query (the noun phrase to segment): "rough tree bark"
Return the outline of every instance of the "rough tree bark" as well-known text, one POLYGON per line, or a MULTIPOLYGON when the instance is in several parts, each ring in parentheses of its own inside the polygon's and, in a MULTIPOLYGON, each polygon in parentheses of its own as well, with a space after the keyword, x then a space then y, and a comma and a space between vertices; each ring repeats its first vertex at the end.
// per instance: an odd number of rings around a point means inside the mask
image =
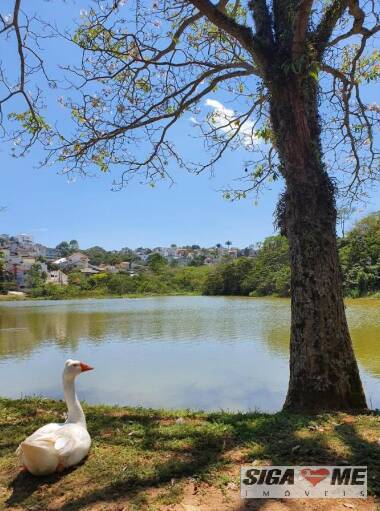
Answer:
POLYGON ((290 376, 288 392, 284 408, 292 411, 351 410, 366 410, 366 402, 346 320, 341 281, 341 273, 336 240, 336 214, 333 184, 325 169, 321 152, 317 86, 312 78, 288 75, 270 84, 271 98, 271 117, 281 164, 282 172, 286 182, 286 191, 279 205, 279 223, 284 234, 288 237, 291 257, 291 325, 290 348, 290 376))

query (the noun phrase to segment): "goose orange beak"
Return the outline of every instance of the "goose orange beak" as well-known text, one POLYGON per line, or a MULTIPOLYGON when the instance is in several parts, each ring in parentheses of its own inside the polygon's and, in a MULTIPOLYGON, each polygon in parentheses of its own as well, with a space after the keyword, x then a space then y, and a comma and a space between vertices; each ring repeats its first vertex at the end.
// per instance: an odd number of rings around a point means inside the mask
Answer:
POLYGON ((91 370, 95 369, 94 368, 86 364, 81 362, 80 365, 81 371, 83 372, 91 370))

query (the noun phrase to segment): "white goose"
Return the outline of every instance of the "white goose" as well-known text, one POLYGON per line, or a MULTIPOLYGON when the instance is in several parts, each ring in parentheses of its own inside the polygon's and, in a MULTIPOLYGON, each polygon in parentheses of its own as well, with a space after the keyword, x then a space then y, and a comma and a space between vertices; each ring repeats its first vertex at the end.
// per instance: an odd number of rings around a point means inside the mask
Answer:
POLYGON ((24 468, 34 475, 45 475, 61 471, 80 462, 88 454, 92 440, 87 430, 85 416, 79 401, 76 395, 74 382, 77 375, 85 371, 93 370, 90 366, 79 361, 68 359, 65 364, 63 374, 63 383, 64 395, 68 411, 68 417, 64 424, 50 423, 40 428, 22 442, 16 451, 24 468))

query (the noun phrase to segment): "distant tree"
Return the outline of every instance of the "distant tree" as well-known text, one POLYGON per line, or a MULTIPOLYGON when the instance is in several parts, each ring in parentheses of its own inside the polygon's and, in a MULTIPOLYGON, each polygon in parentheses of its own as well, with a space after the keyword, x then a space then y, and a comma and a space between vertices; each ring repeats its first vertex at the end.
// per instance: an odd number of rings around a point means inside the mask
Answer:
POLYGON ((250 248, 248 247, 246 247, 242 249, 239 252, 239 257, 241 256, 245 257, 249 257, 250 255, 250 248))
POLYGON ((229 240, 225 242, 226 246, 229 247, 232 245, 232 241, 229 240))
POLYGON ((137 256, 135 252, 131 249, 127 247, 125 247, 121 249, 119 253, 122 261, 132 262, 140 260, 139 256, 137 256))
POLYGON ((42 269, 41 264, 37 263, 34 263, 26 274, 26 287, 30 289, 39 288, 43 286, 46 280, 47 276, 46 271, 45 273, 42 269))
POLYGON ((380 211, 370 215, 357 222, 344 239, 340 240, 341 247, 339 251, 342 266, 344 287, 345 293, 354 296, 360 296, 372 292, 380 291, 380 211))
POLYGON ((75 252, 79 250, 79 244, 77 240, 71 240, 69 243, 69 247, 70 251, 75 252))
POLYGON ((160 254, 156 253, 154 253, 149 255, 147 262, 148 266, 153 272, 157 273, 163 270, 168 264, 167 260, 160 254))
POLYGON ((356 209, 352 207, 352 205, 348 206, 344 206, 340 208, 337 209, 337 222, 340 227, 341 234, 344 239, 345 236, 345 226, 346 222, 350 219, 353 214, 355 213, 356 209))
POLYGON ((249 294, 258 296, 263 295, 289 296, 290 292, 290 264, 289 247, 287 239, 282 236, 272 236, 265 239, 255 258, 249 258, 252 263, 252 269, 245 275, 241 284, 241 288, 244 294, 249 294))
POLYGON ((206 258, 206 256, 204 255, 196 255, 196 256, 192 258, 189 264, 189 266, 195 266, 195 267, 203 265, 206 258))
POLYGON ((217 249, 219 249, 223 246, 222 245, 221 243, 217 243, 216 246, 217 249))
POLYGON ((56 248, 57 251, 60 257, 67 257, 69 254, 70 256, 70 246, 68 242, 67 241, 63 241, 57 245, 56 248))
POLYGON ((79 244, 77 240, 72 240, 70 241, 63 241, 56 246, 56 249, 61 257, 66 257, 79 250, 79 244))
POLYGON ((107 258, 107 251, 103 248, 99 246, 95 246, 88 249, 87 248, 84 252, 89 258, 89 260, 90 264, 97 265, 105 263, 107 258))
POLYGON ((242 287, 242 283, 248 272, 252 269, 253 263, 253 259, 244 258, 240 258, 233 261, 227 259, 226 261, 216 266, 207 277, 204 290, 205 294, 210 295, 241 295, 246 294, 242 287))
POLYGON ((123 257, 118 253, 108 253, 106 259, 106 263, 112 265, 116 265, 122 262, 123 261, 123 257))

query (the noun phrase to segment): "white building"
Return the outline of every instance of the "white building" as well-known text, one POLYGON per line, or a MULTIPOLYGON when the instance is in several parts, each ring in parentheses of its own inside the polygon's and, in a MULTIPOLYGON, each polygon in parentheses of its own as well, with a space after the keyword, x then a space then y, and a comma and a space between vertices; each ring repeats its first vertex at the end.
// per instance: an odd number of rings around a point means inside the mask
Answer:
POLYGON ((61 285, 68 285, 68 276, 60 270, 50 270, 52 271, 48 271, 48 274, 46 282, 61 285))
POLYGON ((61 266, 62 267, 67 266, 67 259, 66 257, 62 257, 62 258, 57 259, 53 261, 53 264, 57 266, 61 266))
POLYGON ((33 237, 27 234, 20 234, 14 237, 17 243, 25 247, 27 247, 33 245, 33 237))

